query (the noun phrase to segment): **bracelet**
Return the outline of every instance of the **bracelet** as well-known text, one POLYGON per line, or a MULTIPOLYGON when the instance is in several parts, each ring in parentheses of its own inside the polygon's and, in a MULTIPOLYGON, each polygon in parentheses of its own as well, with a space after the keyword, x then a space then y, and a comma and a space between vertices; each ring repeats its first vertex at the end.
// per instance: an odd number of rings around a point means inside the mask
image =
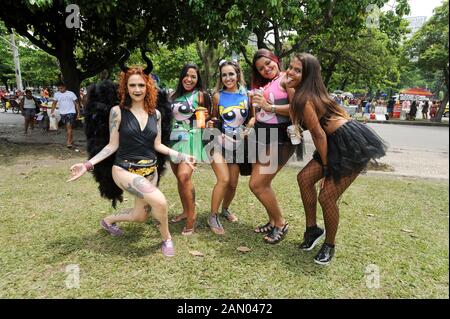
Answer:
POLYGON ((271 112, 273 113, 277 113, 275 111, 276 109, 275 105, 272 104, 271 107, 271 112))
POLYGON ((87 161, 84 163, 83 164, 87 171, 92 171, 94 168, 93 164, 89 161, 87 161))

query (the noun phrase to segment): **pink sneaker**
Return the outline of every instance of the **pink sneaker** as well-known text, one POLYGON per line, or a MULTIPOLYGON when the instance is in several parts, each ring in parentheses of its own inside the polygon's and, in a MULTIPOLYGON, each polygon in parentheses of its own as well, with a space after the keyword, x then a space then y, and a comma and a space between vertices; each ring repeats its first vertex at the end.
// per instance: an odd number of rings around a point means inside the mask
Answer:
POLYGON ((175 253, 174 246, 172 239, 167 239, 169 240, 163 240, 161 249, 164 256, 169 257, 173 257, 175 253))
POLYGON ((102 228, 106 230, 110 235, 115 236, 121 236, 123 235, 123 231, 114 223, 110 225, 107 224, 104 219, 102 219, 100 224, 102 228))

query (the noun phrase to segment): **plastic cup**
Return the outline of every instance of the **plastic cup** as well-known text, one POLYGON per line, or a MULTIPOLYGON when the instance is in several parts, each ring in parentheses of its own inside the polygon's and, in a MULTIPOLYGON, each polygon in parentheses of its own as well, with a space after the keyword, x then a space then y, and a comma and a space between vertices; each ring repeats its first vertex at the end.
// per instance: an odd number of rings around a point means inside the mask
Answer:
POLYGON ((196 112, 196 118, 197 128, 205 128, 206 126, 206 113, 205 115, 206 108, 202 107, 197 107, 196 112))

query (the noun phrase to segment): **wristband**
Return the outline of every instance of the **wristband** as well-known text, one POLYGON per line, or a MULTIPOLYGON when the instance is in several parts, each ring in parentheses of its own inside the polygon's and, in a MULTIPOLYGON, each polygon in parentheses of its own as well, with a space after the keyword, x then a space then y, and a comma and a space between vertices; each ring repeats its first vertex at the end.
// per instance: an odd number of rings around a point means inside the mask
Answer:
POLYGON ((90 161, 87 161, 84 163, 83 164, 87 171, 92 171, 94 167, 90 161))

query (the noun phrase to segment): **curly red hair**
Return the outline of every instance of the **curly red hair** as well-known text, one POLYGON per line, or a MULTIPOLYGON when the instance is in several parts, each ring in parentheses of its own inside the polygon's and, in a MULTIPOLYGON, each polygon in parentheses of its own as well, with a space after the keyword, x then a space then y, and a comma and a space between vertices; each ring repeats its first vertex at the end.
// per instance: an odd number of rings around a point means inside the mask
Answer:
POLYGON ((130 67, 126 73, 122 71, 120 75, 118 94, 120 101, 120 107, 127 109, 131 109, 131 98, 129 94, 128 95, 127 84, 130 76, 135 75, 140 75, 144 80, 146 84, 146 95, 144 101, 144 108, 146 112, 150 114, 154 114, 156 109, 157 97, 157 90, 153 79, 144 73, 142 68, 138 67, 130 67))

